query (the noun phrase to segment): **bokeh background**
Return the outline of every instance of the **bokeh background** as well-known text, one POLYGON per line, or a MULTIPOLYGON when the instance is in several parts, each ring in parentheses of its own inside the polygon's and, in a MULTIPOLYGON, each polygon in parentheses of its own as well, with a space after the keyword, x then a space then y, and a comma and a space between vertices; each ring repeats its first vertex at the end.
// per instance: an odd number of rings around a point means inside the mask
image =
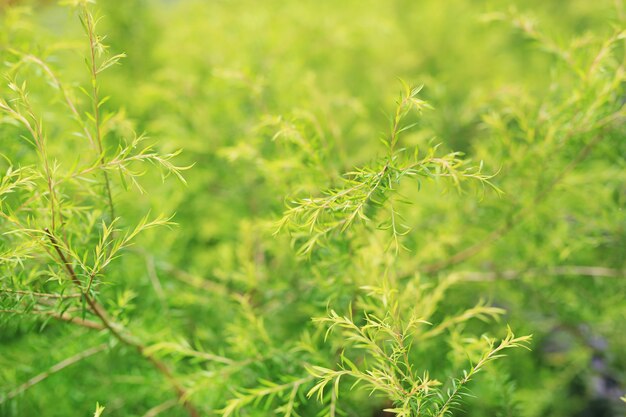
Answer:
MULTIPOLYGON (((340 1, 216 0, 195 1, 101 0, 97 6, 103 18, 99 26, 112 52, 128 54, 121 64, 102 76, 102 90, 111 96, 106 108, 122 109, 107 140, 109 148, 130 131, 146 132, 164 153, 184 149, 177 162, 194 167, 184 172, 188 186, 148 174, 141 180, 148 193, 127 192, 118 183, 113 190, 123 217, 138 218, 148 211, 175 213, 176 229, 148 233, 135 250, 120 260, 111 293, 134 300, 124 317, 149 340, 191 339, 212 351, 244 355, 258 344, 253 328, 243 335, 250 317, 229 294, 250 294, 276 347, 288 343, 332 302, 346 303, 354 289, 378 279, 372 256, 383 246, 373 238, 358 237, 357 252, 329 250, 302 260, 286 235, 273 236, 274 226, 291 197, 313 194, 336 183, 340 175, 384 152, 378 140, 388 129, 388 119, 401 88, 399 79, 424 86, 422 97, 435 108, 422 114, 418 127, 405 137, 405 146, 442 142, 442 149, 465 152, 470 159, 481 160, 505 194, 441 192, 440 184, 425 182, 420 191, 409 187, 402 192, 414 204, 402 209, 411 230, 394 265, 399 279, 436 280, 455 271, 469 278, 452 289, 442 308, 443 314, 485 298, 509 311, 505 320, 520 334, 534 334, 532 352, 517 352, 484 374, 460 416, 623 416, 626 408, 619 400, 626 388, 626 276, 626 151, 623 122, 602 133, 608 137, 544 196, 541 192, 578 154, 592 134, 575 133, 565 147, 559 137, 620 110, 624 84, 620 82, 596 108, 598 117, 578 117, 595 103, 594 83, 583 84, 565 62, 570 58, 581 67, 590 66, 602 41, 625 25, 622 1, 344 0, 340 1), (426 268, 481 240, 509 220, 515 224, 463 263, 432 272, 426 268), (521 203, 532 207, 522 218, 507 219, 512 209, 521 203), (529 35, 536 27, 551 44, 538 42, 529 35), (575 111, 566 103, 581 96, 575 111)), ((0 416, 53 416, 88 415, 96 399, 107 405, 107 416, 138 416, 161 402, 166 387, 146 385, 143 378, 153 372, 126 355, 123 347, 85 361, 36 386, 16 400, 0 406, 0 416)), ((27 50, 43 55, 68 80, 79 84, 87 79, 82 63, 84 39, 73 12, 52 2, 12 1, 1 3, 0 47, 27 50)), ((39 334, 38 324, 14 318, 0 327, 0 389, 4 390, 74 352, 66 342, 82 336, 82 330, 51 323, 39 334)), ((209 410, 221 407, 233 388, 253 383, 246 372, 212 380, 196 398, 209 410)), ((381 409, 377 401, 363 402, 355 395, 349 416, 369 416, 381 409)), ((71 141, 55 144, 58 156, 81 151, 71 141)), ((290 373, 289 359, 278 360, 267 373, 290 373)), ((6 137, 0 138, 2 153, 23 155, 6 137)), ((616 44, 616 66, 621 65, 623 43, 616 44)), ((202 387, 200 374, 190 377, 202 387)), ((168 415, 184 415, 174 407, 168 415)))

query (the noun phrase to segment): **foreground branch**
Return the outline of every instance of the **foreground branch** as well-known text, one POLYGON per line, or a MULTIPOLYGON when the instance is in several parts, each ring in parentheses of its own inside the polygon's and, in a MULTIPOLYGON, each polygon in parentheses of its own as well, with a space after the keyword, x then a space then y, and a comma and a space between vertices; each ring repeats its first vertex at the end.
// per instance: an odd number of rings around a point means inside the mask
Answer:
MULTIPOLYGON (((191 417, 199 417, 200 415, 196 409, 187 399, 187 393, 183 386, 177 381, 169 369, 166 364, 146 353, 146 349, 144 345, 111 319, 103 306, 96 301, 90 294, 83 292, 83 297, 90 309, 100 320, 106 329, 110 331, 113 336, 121 342, 136 349, 142 357, 146 358, 166 379, 170 384, 178 397, 179 400, 188 412, 191 417)), ((68 260, 55 236, 46 228, 44 231, 64 266, 71 280, 82 293, 82 284, 73 268, 72 263, 68 260)))

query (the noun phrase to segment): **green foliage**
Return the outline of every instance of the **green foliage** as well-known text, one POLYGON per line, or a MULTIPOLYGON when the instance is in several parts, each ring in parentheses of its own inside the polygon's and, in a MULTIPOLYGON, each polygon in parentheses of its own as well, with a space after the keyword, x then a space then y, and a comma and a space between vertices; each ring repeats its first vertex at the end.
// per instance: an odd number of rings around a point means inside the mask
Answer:
POLYGON ((308 396, 316 395, 319 400, 323 402, 325 386, 334 383, 334 397, 338 397, 339 383, 342 376, 355 379, 352 387, 362 384, 371 392, 378 392, 390 399, 394 407, 386 410, 399 416, 442 416, 450 414, 453 409, 460 406, 459 402, 469 381, 489 362, 502 356, 501 350, 522 346, 531 340, 529 336, 516 338, 509 328, 505 338, 496 346, 494 339, 484 338, 485 346, 478 360, 463 372, 463 378, 451 379, 445 392, 439 387, 443 384, 435 379, 431 379, 428 370, 417 376, 414 368, 415 358, 413 346, 426 343, 449 328, 464 323, 473 318, 484 319, 504 313, 501 309, 479 305, 454 317, 448 317, 434 326, 416 314, 426 313, 415 307, 409 317, 403 318, 403 313, 412 309, 406 307, 406 301, 423 301, 427 304, 429 293, 422 300, 419 293, 405 292, 402 307, 399 302, 397 292, 386 288, 371 288, 371 296, 378 296, 373 300, 362 300, 365 307, 363 325, 356 324, 352 316, 340 316, 332 310, 329 317, 316 320, 328 324, 328 333, 335 328, 342 330, 342 339, 347 342, 346 348, 364 352, 361 356, 351 361, 343 352, 338 370, 314 366, 308 371, 320 381, 308 392, 308 396), (361 370, 355 363, 363 364, 361 370), (433 326, 425 330, 426 325, 433 326))
MULTIPOLYGON (((296 237, 305 236, 306 241, 299 250, 301 254, 309 253, 317 244, 324 243, 327 237, 335 232, 344 232, 356 221, 370 221, 367 213, 369 206, 382 208, 403 177, 423 177, 435 179, 444 178, 448 179, 458 188, 462 180, 475 179, 498 190, 481 171, 482 167, 471 167, 466 160, 461 159, 462 154, 455 152, 440 157, 436 156, 437 146, 429 147, 426 156, 420 158, 418 146, 412 150, 396 149, 401 134, 416 124, 403 125, 403 121, 412 109, 420 111, 428 105, 417 96, 422 87, 410 88, 405 85, 403 96, 399 101, 391 123, 392 127, 388 137, 381 140, 388 150, 388 155, 373 166, 358 168, 346 174, 341 187, 326 190, 323 197, 312 197, 295 201, 294 206, 289 208, 280 223, 281 228, 288 224, 296 237)), ((402 218, 390 203, 388 220, 378 226, 391 230, 396 252, 400 247, 400 237, 411 230, 400 222, 402 218)))
POLYGON ((0 8, 0 56, 5 80, 0 93, 0 415, 189 416, 377 416, 384 411, 400 416, 550 416, 624 415, 626 340, 623 335, 626 258, 626 146, 624 141, 625 15, 621 1, 424 1, 204 2, 118 2, 66 1, 60 6, 32 0, 0 8))

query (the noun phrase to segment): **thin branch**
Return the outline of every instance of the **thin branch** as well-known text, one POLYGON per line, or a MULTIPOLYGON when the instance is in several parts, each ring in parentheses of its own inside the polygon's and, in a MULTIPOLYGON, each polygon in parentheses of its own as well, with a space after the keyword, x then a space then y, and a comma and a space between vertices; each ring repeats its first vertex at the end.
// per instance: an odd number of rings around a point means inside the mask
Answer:
POLYGON ((1 404, 21 394, 52 375, 59 372, 68 367, 80 361, 96 354, 106 349, 109 346, 106 343, 96 346, 74 355, 54 365, 47 370, 35 376, 3 396, 0 396, 0 404, 1 404))
POLYGON ((23 55, 17 51, 14 51, 14 53, 22 55, 24 61, 31 61, 40 67, 48 76, 52 81, 54 85, 61 93, 68 108, 81 127, 85 136, 94 147, 97 146, 91 133, 87 127, 75 105, 64 86, 54 72, 42 59, 30 54, 25 54, 23 55))
POLYGON ((152 285, 155 292, 161 304, 164 311, 168 312, 168 307, 165 294, 156 270, 155 264, 155 260, 153 256, 145 256, 146 263, 147 273, 152 285))
POLYGON ((329 417, 336 417, 336 413, 337 409, 336 405, 337 401, 337 393, 335 389, 331 390, 331 396, 329 410, 329 417))
POLYGON ((66 312, 61 314, 56 312, 51 311, 37 310, 32 310, 28 311, 12 309, 0 309, 0 313, 16 314, 23 315, 33 314, 36 315, 44 315, 49 316, 55 319, 82 326, 90 329, 97 330, 103 330, 105 327, 99 323, 86 319, 70 315, 66 312))
POLYGON ((106 328, 99 323, 87 319, 79 318, 81 317, 72 316, 66 313, 60 314, 54 313, 49 314, 55 319, 78 325, 94 330, 102 330, 106 328))
POLYGON ((449 414, 450 410, 453 406, 455 401, 472 378, 488 363, 502 356, 501 352, 506 349, 514 347, 527 347, 527 343, 531 340, 531 336, 525 336, 516 338, 510 330, 505 339, 503 339, 497 347, 491 347, 490 351, 483 355, 483 357, 468 371, 464 371, 464 377, 454 382, 452 391, 448 392, 448 397, 439 408, 435 417, 443 417, 449 414))
POLYGON ((178 400, 176 399, 171 399, 150 409, 142 416, 144 417, 154 417, 172 408, 178 404, 178 400))
MULTIPOLYGON (((104 149, 102 143, 102 130, 100 112, 100 102, 98 90, 97 79, 98 70, 96 66, 96 51, 98 43, 97 35, 94 32, 95 23, 91 14, 84 5, 83 13, 85 21, 85 25, 90 44, 90 67, 91 77, 94 125, 96 142, 100 153, 100 160, 101 164, 106 164, 104 149)), ((109 177, 107 171, 103 169, 103 173, 110 212, 111 220, 116 218, 109 177)))
POLYGON ((160 266, 174 278, 183 283, 191 287, 205 291, 206 291, 212 294, 227 295, 231 293, 239 293, 235 289, 227 287, 227 286, 219 282, 202 277, 188 272, 178 268, 168 263, 160 262, 160 266))
MULTIPOLYGON (((187 392, 183 386, 177 381, 168 367, 161 361, 146 353, 146 347, 123 328, 111 319, 103 306, 96 301, 89 293, 83 293, 83 297, 91 310, 100 320, 106 329, 110 331, 113 336, 121 342, 136 349, 140 355, 147 359, 156 369, 164 375, 176 393, 181 402, 187 410, 191 417, 198 417, 201 415, 192 404, 186 400, 187 392)), ((80 289, 82 289, 82 283, 75 272, 71 262, 66 257, 57 239, 48 229, 44 229, 45 233, 63 264, 72 282, 80 289)))
POLYGON ((12 107, 4 101, 0 101, 0 110, 3 110, 25 127, 33 138, 36 148, 44 166, 44 172, 48 190, 50 203, 51 221, 51 226, 54 231, 56 227, 56 219, 57 211, 55 207, 55 201, 57 201, 55 187, 55 182, 48 158, 46 143, 46 139, 42 124, 42 120, 36 117, 29 102, 25 88, 25 84, 19 86, 13 82, 8 85, 18 94, 21 101, 25 107, 28 115, 32 120, 32 125, 28 118, 12 107))
POLYGON ((559 266, 548 268, 534 268, 527 270, 511 270, 486 272, 476 271, 462 271, 457 273, 462 281, 477 282, 504 280, 514 280, 522 277, 525 275, 547 275, 551 276, 564 275, 577 276, 600 277, 614 278, 626 276, 626 271, 597 266, 559 266))
POLYGON ((79 298, 83 295, 79 294, 71 294, 67 295, 57 294, 46 293, 27 291, 20 290, 4 289, 0 289, 0 292, 12 293, 14 294, 46 298, 64 299, 71 298, 79 298))
POLYGON ((459 251, 447 259, 424 266, 421 270, 426 273, 434 273, 463 262, 471 258, 476 255, 511 231, 526 218, 529 214, 533 212, 534 208, 546 198, 563 179, 572 170, 581 162, 586 159, 593 149, 604 137, 605 135, 599 134, 583 147, 576 157, 546 186, 534 196, 530 203, 514 209, 507 217, 506 222, 494 230, 481 240, 459 251))

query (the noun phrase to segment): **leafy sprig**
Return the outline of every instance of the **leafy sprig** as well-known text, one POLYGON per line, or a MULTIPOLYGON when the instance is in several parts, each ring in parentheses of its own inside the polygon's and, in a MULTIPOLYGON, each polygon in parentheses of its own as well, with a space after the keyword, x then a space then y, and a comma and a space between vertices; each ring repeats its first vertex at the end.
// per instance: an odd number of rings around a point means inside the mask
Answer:
POLYGON ((531 336, 516 337, 508 326, 506 335, 498 344, 494 339, 483 336, 486 345, 480 359, 468 369, 463 371, 463 377, 450 379, 450 387, 444 392, 445 385, 437 379, 433 379, 428 369, 420 369, 419 363, 414 363, 413 347, 439 337, 444 329, 459 326, 475 318, 483 320, 496 318, 504 312, 500 309, 489 307, 482 303, 455 316, 443 319, 438 325, 434 325, 414 313, 407 315, 407 309, 401 307, 398 292, 387 286, 382 288, 371 287, 367 288, 370 295, 362 299, 363 317, 354 317, 354 306, 350 306, 348 315, 341 315, 331 309, 329 315, 315 320, 326 328, 326 338, 336 331, 343 342, 338 367, 334 368, 311 365, 306 369, 317 379, 317 383, 308 391, 307 397, 315 396, 319 401, 324 401, 326 389, 331 389, 339 399, 340 383, 344 378, 352 379, 350 389, 360 386, 372 393, 381 394, 394 404, 387 411, 403 417, 426 415, 436 417, 443 417, 458 405, 470 380, 488 363, 504 356, 502 351, 516 347, 527 347, 531 336))
POLYGON ((405 120, 412 110, 419 112, 431 106, 418 97, 421 87, 411 88, 405 85, 404 93, 398 103, 391 124, 391 132, 382 141, 388 150, 388 154, 369 165, 357 168, 343 175, 340 186, 324 190, 321 196, 296 199, 288 207, 278 225, 278 230, 287 229, 300 244, 299 254, 309 254, 318 246, 324 246, 335 236, 346 231, 358 223, 366 224, 371 222, 376 213, 388 205, 390 206, 390 219, 381 223, 381 228, 390 230, 397 250, 400 246, 399 237, 407 233, 411 228, 398 222, 402 218, 388 201, 393 194, 397 194, 397 189, 404 178, 411 179, 419 184, 422 179, 447 179, 454 187, 459 188, 464 180, 474 180, 499 192, 501 191, 490 181, 493 176, 483 173, 482 163, 477 166, 462 158, 463 154, 458 151, 438 156, 439 145, 431 146, 422 156, 418 147, 408 150, 397 146, 403 133, 414 127, 417 123, 406 123, 405 120))

